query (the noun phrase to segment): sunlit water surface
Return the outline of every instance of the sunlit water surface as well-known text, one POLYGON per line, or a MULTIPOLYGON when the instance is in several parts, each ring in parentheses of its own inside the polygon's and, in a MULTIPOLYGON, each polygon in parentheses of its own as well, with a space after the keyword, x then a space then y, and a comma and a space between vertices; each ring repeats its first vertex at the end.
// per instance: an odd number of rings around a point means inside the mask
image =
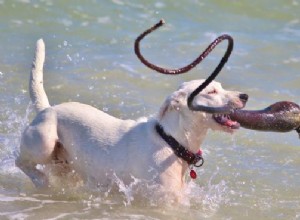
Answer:
POLYGON ((214 38, 223 33, 231 34, 235 40, 234 52, 218 79, 226 89, 243 91, 250 95, 247 109, 260 109, 280 100, 289 100, 300 104, 300 4, 299 0, 233 1, 212 0, 154 1, 95 1, 14 0, 8 1, 0 0, 0 105, 0 219, 273 219, 300 219, 300 140, 295 132, 282 134, 257 132, 242 129, 233 135, 210 132, 203 146, 205 161, 204 167, 198 170, 199 178, 195 181, 188 180, 183 201, 176 205, 169 201, 161 201, 155 194, 155 186, 133 177, 131 185, 125 185, 116 177, 116 190, 101 190, 79 182, 65 181, 55 188, 45 191, 35 190, 29 179, 13 164, 19 149, 20 133, 35 115, 30 104, 27 86, 35 42, 39 37, 46 41, 45 87, 51 103, 56 104, 66 101, 78 101, 92 105, 122 119, 155 115, 164 99, 182 82, 208 76, 224 52, 225 44, 220 46, 200 65, 189 73, 174 77, 160 75, 144 67, 133 54, 133 43, 137 35, 163 17, 168 24, 143 42, 143 52, 152 62, 173 68, 183 66, 197 56, 214 38))

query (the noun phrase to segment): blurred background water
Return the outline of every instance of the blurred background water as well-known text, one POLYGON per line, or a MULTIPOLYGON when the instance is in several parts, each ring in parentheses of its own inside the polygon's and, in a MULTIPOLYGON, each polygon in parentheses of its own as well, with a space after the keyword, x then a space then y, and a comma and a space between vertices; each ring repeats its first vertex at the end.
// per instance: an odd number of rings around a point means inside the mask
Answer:
POLYGON ((148 69, 139 62, 133 51, 133 44, 136 36, 162 18, 168 22, 165 26, 145 39, 142 50, 146 57, 154 63, 172 68, 181 67, 192 60, 214 39, 220 34, 227 33, 234 37, 235 43, 233 54, 217 80, 227 89, 243 91, 250 95, 246 109, 261 109, 277 101, 288 100, 300 104, 300 4, 299 0, 230 1, 218 0, 147 1, 97 0, 84 1, 74 0, 0 0, 0 164, 0 219, 207 219, 300 219, 300 142, 297 133, 276 133, 258 132, 242 129, 232 136, 215 132, 210 132, 203 146, 206 163, 198 172, 200 176, 195 182, 188 182, 185 203, 177 206, 160 205, 153 199, 146 200, 133 196, 134 186, 120 186, 120 195, 91 191, 86 187, 65 187, 47 192, 36 190, 26 176, 15 167, 14 160, 18 153, 20 133, 34 116, 30 103, 27 84, 36 40, 42 37, 46 44, 45 87, 52 105, 67 101, 78 101, 92 105, 115 116, 126 119, 155 115, 166 96, 176 89, 179 84, 185 81, 207 77, 217 64, 225 49, 226 43, 217 47, 203 63, 189 73, 174 77, 161 75, 148 69))

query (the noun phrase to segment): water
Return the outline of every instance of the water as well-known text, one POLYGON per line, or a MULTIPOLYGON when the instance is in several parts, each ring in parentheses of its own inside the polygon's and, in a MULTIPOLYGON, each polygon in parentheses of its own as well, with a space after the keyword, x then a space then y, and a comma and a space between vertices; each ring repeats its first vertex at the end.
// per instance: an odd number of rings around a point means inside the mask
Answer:
POLYGON ((203 169, 198 170, 199 179, 189 182, 182 204, 161 203, 154 195, 155 187, 133 177, 132 184, 127 186, 116 178, 117 192, 94 189, 84 184, 62 184, 62 188, 40 191, 34 188, 26 176, 15 167, 14 160, 18 152, 19 139, 23 128, 34 116, 28 96, 28 78, 35 42, 39 37, 46 41, 45 85, 51 104, 67 101, 78 101, 90 104, 120 118, 134 118, 155 114, 166 96, 182 82, 207 76, 216 65, 226 46, 221 45, 198 67, 187 74, 175 77, 165 76, 153 72, 142 65, 133 53, 133 42, 137 35, 163 17, 167 24, 143 42, 142 51, 154 63, 174 68, 182 66, 192 60, 218 35, 228 32, 235 40, 235 47, 231 58, 218 79, 225 88, 243 91, 250 95, 247 109, 259 109, 281 100, 293 101, 299 104, 300 86, 300 4, 299 0, 281 1, 277 0, 267 1, 224 1, 220 0, 210 1, 187 0, 179 1, 124 1, 118 0, 106 1, 0 0, 0 48, 0 219, 272 219, 300 219, 300 155, 299 140, 295 132, 282 134, 257 132, 242 129, 233 136, 210 132, 203 146, 206 162, 203 169))

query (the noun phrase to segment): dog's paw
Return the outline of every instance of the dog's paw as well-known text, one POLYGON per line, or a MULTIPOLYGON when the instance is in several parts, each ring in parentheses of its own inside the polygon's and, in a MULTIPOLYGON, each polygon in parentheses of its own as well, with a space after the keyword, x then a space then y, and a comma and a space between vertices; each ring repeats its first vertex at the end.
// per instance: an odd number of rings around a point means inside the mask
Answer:
POLYGON ((49 181, 46 175, 41 175, 37 178, 33 178, 32 181, 36 188, 41 189, 45 189, 49 188, 50 184, 49 186, 49 181))

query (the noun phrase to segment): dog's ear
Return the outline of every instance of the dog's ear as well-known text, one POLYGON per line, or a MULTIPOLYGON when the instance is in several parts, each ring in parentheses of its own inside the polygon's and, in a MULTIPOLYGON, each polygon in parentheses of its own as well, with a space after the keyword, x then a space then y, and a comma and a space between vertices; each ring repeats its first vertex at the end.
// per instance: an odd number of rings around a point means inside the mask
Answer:
POLYGON ((164 116, 167 112, 172 111, 174 110, 179 111, 184 104, 185 106, 187 101, 186 98, 186 92, 179 90, 170 95, 165 101, 162 106, 159 113, 159 117, 160 119, 164 117, 164 116))

